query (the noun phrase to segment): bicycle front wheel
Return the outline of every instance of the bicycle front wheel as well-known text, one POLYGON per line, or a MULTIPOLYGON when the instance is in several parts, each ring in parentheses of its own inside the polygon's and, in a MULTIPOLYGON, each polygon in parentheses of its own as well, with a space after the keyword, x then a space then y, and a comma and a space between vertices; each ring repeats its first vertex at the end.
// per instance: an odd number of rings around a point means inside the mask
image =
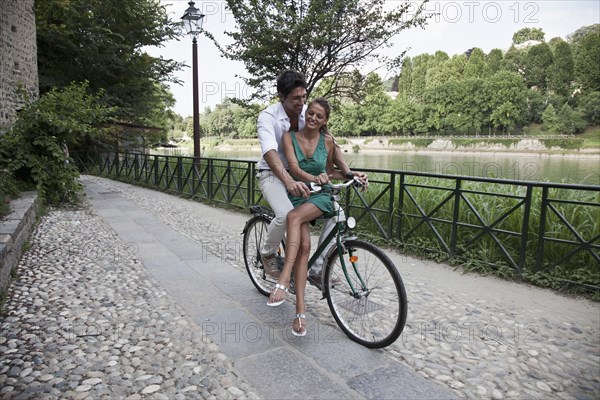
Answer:
POLYGON ((381 348, 392 344, 401 334, 406 322, 407 312, 407 301, 406 292, 400 274, 393 263, 382 250, 370 243, 358 240, 350 240, 345 242, 345 250, 343 255, 347 273, 345 275, 337 250, 329 258, 325 275, 326 295, 329 307, 337 323, 350 339, 369 348, 381 348))
POLYGON ((270 221, 265 217, 260 215, 256 215, 248 221, 244 232, 243 243, 243 250, 245 265, 248 273, 252 282, 259 292, 266 296, 270 294, 275 282, 265 271, 262 263, 260 250, 267 237, 267 231, 270 221))

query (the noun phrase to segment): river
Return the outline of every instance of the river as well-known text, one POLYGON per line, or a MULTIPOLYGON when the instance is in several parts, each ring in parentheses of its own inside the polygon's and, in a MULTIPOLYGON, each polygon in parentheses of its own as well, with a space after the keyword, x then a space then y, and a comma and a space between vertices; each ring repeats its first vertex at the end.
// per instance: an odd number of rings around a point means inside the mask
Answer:
MULTIPOLYGON (((442 174, 498 178, 516 180, 576 183, 600 185, 600 154, 578 155, 541 154, 525 153, 521 154, 515 153, 436 152, 367 151, 362 151, 358 153, 345 153, 345 158, 351 167, 425 172, 442 174)), ((203 157, 255 160, 260 156, 258 151, 241 150, 221 151, 209 150, 203 153, 203 157)), ((163 149, 152 151, 153 154, 191 155, 186 149, 163 149)))

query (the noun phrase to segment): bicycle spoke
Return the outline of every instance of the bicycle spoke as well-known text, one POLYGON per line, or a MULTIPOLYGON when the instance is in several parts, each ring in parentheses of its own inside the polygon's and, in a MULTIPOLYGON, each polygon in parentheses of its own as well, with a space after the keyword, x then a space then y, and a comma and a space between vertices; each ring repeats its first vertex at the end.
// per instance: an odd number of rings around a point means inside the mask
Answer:
POLYGON ((359 241, 349 241, 346 245, 348 253, 344 255, 344 263, 348 272, 348 279, 343 272, 342 265, 336 253, 330 261, 327 272, 328 276, 327 298, 331 310, 340 326, 350 338, 368 347, 384 347, 396 340, 404 326, 406 315, 406 295, 398 272, 387 256, 378 248, 368 243, 359 241), (333 286, 334 277, 341 282, 333 286), (354 294, 348 280, 350 280, 355 290, 354 294), (351 255, 353 259, 354 265, 350 260, 351 255))

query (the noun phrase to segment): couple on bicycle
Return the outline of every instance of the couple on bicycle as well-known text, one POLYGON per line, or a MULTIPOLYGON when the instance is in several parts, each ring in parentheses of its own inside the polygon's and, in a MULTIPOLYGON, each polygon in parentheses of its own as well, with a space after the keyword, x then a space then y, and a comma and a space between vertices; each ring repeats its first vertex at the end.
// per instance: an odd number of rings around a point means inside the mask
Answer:
MULTIPOLYGON (((327 130, 327 124, 331 109, 326 99, 318 98, 306 105, 307 85, 304 75, 296 71, 286 69, 277 79, 277 90, 280 101, 268 107, 260 113, 257 123, 258 135, 261 147, 262 157, 258 164, 260 190, 276 215, 269 226, 267 239, 260 250, 265 271, 278 280, 268 300, 267 306, 277 306, 283 303, 290 284, 292 268, 295 274, 296 314, 292 324, 292 333, 297 336, 306 336, 306 323, 304 293, 306 287, 310 240, 309 222, 322 216, 329 217, 334 216, 333 203, 330 195, 326 191, 311 195, 305 182, 313 182, 326 186, 330 179, 343 179, 357 177, 367 186, 367 175, 351 172, 343 158, 341 151, 327 130), (275 253, 286 233, 285 258, 281 272, 275 253), (334 171, 334 165, 340 169, 334 171)), ((311 270, 310 281, 321 284, 322 257, 311 270)), ((336 222, 329 220, 323 230, 323 239, 336 222)))

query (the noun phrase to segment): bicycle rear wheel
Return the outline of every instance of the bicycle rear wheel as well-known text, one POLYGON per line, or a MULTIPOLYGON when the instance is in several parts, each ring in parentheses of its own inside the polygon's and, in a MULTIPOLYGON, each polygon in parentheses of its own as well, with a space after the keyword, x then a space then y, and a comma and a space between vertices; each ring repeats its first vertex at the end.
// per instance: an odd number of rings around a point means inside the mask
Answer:
POLYGON ((326 295, 329 307, 337 323, 350 339, 369 348, 381 348, 392 344, 401 334, 406 322, 407 312, 407 301, 406 292, 400 275, 394 264, 381 249, 367 242, 356 240, 350 240, 345 242, 344 262, 348 273, 348 277, 344 274, 337 250, 329 258, 325 275, 326 295), (350 282, 354 288, 353 292, 350 282))
POLYGON ((276 281, 266 274, 261 259, 260 250, 267 236, 267 230, 270 220, 261 215, 256 215, 249 220, 244 231, 243 246, 244 259, 246 268, 252 282, 259 292, 266 296, 269 295, 276 281))

